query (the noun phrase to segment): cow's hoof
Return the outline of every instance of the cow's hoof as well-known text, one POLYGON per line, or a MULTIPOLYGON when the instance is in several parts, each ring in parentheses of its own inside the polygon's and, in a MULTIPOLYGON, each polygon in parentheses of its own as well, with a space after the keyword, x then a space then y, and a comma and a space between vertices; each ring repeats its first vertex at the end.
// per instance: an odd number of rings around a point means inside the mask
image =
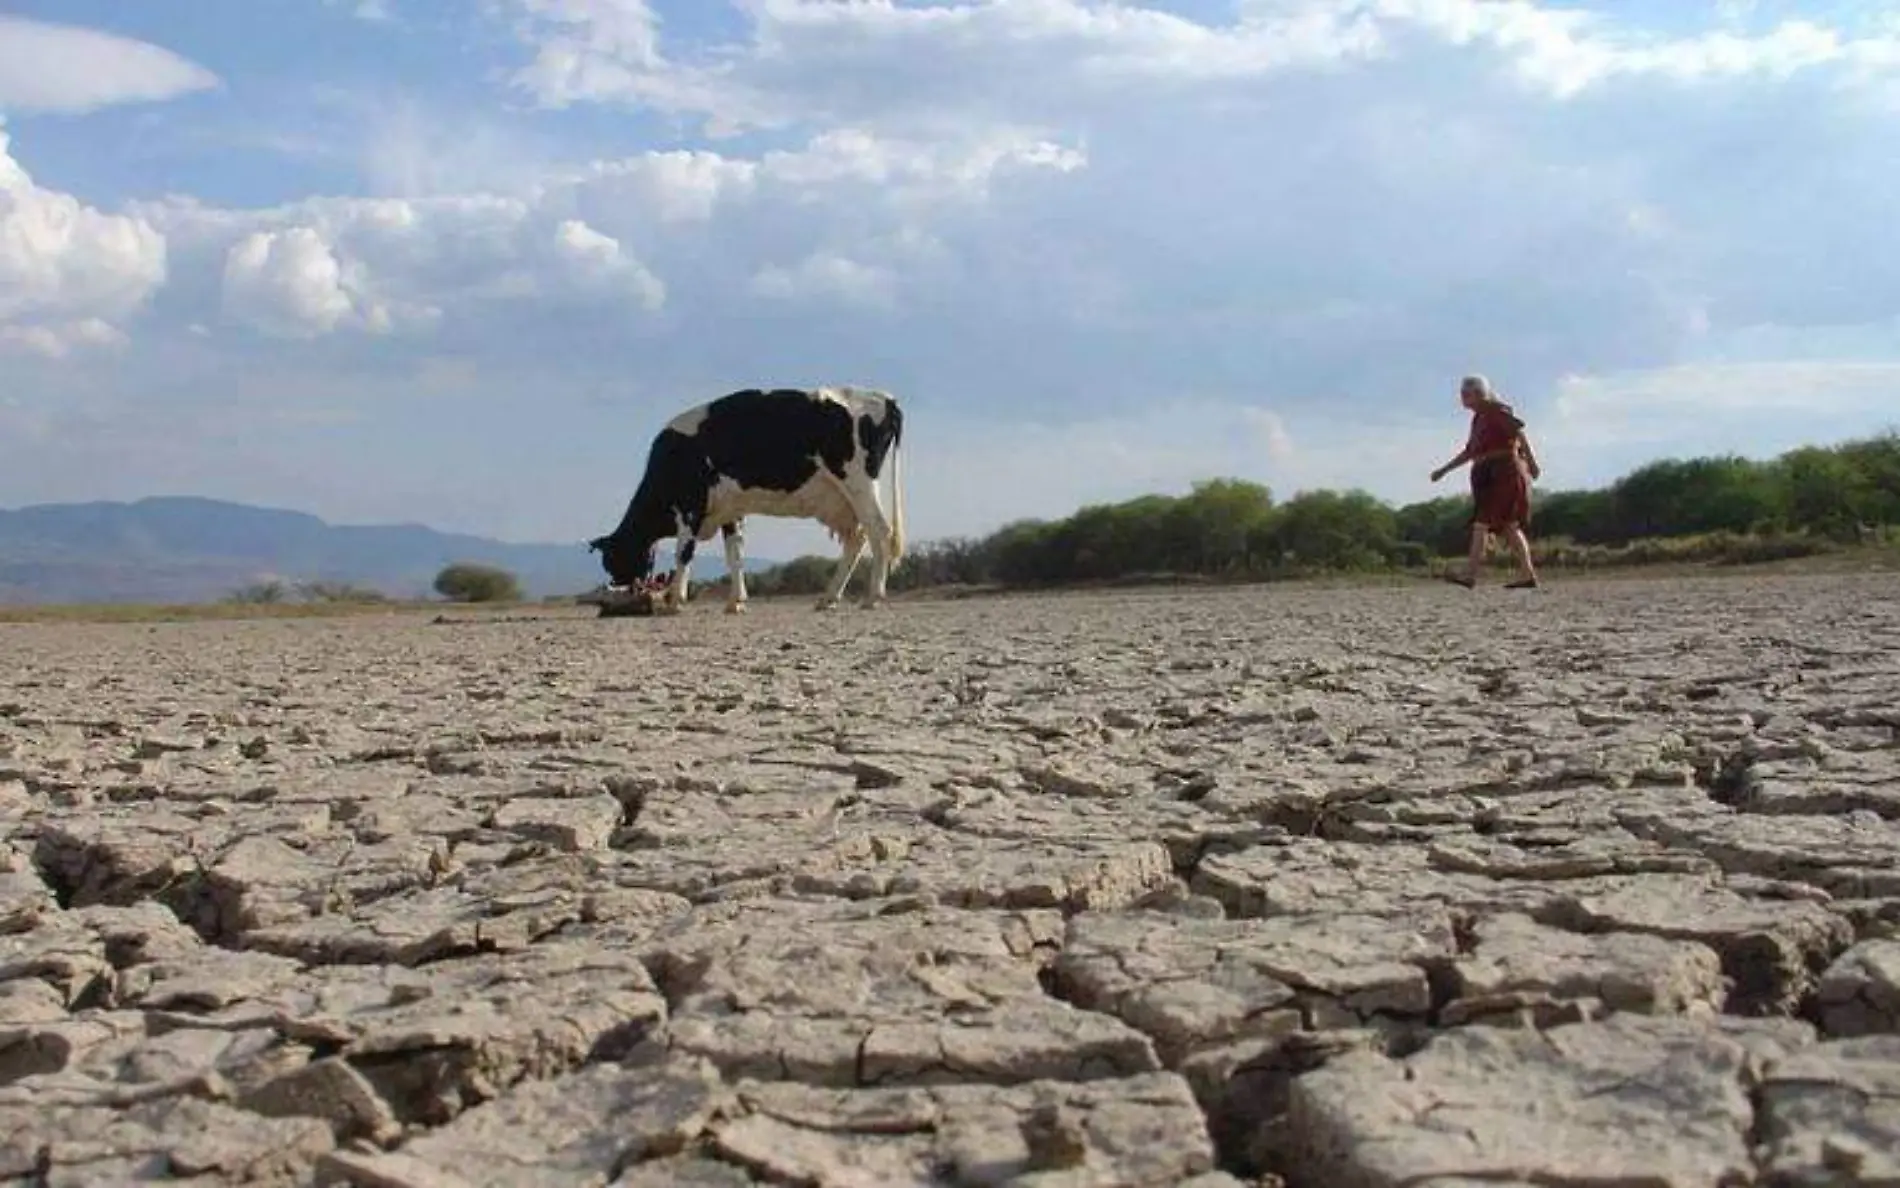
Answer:
POLYGON ((658 615, 669 616, 681 614, 682 608, 679 603, 668 600, 656 600, 653 606, 653 614, 658 615))
POLYGON ((860 608, 868 611, 882 609, 886 604, 885 600, 880 598, 863 599, 859 603, 860 608))
POLYGON ((814 604, 814 611, 819 612, 827 612, 835 610, 838 606, 837 600, 822 600, 814 604))
POLYGON ((726 605, 725 613, 735 615, 746 613, 746 603, 742 602, 731 602, 726 605))

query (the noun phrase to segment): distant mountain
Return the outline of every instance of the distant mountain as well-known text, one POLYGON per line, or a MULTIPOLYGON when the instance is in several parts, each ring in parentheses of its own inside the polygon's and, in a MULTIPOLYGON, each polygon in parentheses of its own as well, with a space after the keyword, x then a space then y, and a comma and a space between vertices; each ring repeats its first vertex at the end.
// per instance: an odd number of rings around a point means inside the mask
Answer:
MULTIPOLYGON (((267 580, 341 582, 376 589, 396 597, 433 596, 432 581, 442 567, 457 560, 495 565, 515 573, 530 597, 586 592, 605 580, 598 558, 580 541, 564 544, 509 543, 473 535, 446 533, 421 525, 332 525, 310 514, 194 497, 154 497, 127 503, 42 504, 0 513, 0 603, 204 602, 220 599, 242 587, 267 580)), ((724 576, 723 550, 715 542, 695 557, 694 578, 704 580, 724 576)), ((748 557, 747 572, 771 567, 776 562, 748 557)), ((659 567, 670 568, 670 546, 661 545, 659 567)))

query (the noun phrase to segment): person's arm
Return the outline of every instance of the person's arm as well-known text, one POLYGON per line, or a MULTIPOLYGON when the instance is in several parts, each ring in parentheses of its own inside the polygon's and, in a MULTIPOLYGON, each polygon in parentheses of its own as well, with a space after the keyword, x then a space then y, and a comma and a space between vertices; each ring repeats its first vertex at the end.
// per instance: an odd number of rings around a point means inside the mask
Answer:
POLYGON ((1469 441, 1466 446, 1460 450, 1458 454, 1442 466, 1434 470, 1431 475, 1431 480, 1436 483, 1445 475, 1470 460, 1471 448, 1469 441))
POLYGON ((1534 481, 1541 477, 1541 468, 1527 434, 1520 434, 1519 438, 1527 465, 1530 478, 1534 481))

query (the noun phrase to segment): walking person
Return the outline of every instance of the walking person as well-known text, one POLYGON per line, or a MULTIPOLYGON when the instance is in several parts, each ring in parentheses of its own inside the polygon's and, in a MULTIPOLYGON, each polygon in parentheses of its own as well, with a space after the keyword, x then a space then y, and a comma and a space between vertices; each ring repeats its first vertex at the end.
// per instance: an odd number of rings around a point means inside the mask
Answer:
POLYGON ((1506 584, 1509 589, 1535 589, 1539 584, 1525 531, 1531 516, 1530 485, 1542 472, 1524 430, 1524 422, 1499 398, 1484 375, 1468 375, 1461 382, 1460 401, 1471 413, 1470 431, 1464 448, 1452 459, 1431 473, 1434 484, 1460 465, 1471 464, 1470 482, 1474 503, 1470 524, 1469 549, 1465 573, 1446 575, 1451 582, 1471 589, 1476 585, 1490 532, 1502 533, 1516 555, 1520 569, 1518 578, 1506 584))

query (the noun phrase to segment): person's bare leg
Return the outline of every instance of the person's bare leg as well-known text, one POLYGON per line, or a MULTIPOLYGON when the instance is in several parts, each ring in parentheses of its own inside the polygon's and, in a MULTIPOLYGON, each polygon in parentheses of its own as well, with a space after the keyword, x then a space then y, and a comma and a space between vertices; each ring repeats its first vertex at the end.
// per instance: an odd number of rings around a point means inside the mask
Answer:
POLYGON ((1519 563, 1519 582, 1535 584, 1538 580, 1532 557, 1528 539, 1521 526, 1515 524, 1508 530, 1507 539, 1519 563))
POLYGON ((1489 531, 1483 524, 1473 524, 1470 536, 1466 575, 1469 583, 1475 585, 1478 579, 1489 540, 1489 531))

